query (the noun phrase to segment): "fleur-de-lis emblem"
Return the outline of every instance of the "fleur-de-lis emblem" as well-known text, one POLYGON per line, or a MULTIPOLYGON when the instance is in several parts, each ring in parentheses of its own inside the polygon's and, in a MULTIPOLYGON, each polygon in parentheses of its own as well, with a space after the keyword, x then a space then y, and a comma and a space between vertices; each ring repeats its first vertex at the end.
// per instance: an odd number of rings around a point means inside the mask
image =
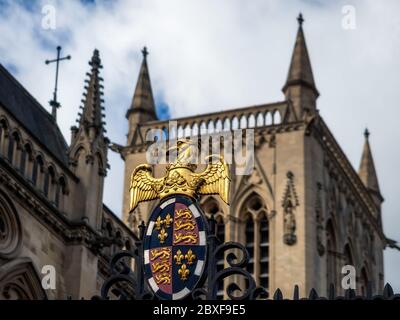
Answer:
POLYGON ((164 221, 165 227, 169 228, 173 220, 171 217, 172 216, 168 213, 165 218, 164 221))
POLYGON ((174 260, 175 260, 177 265, 181 265, 182 263, 182 259, 184 259, 184 255, 182 253, 180 249, 179 248, 174 256, 174 260))
POLYGON ((188 279, 188 276, 190 272, 186 265, 187 264, 182 264, 182 265, 178 271, 179 276, 180 274, 180 278, 183 282, 184 281, 188 279))
POLYGON ((163 223, 163 219, 162 221, 161 216, 158 216, 157 220, 156 218, 155 226, 156 230, 160 230, 163 223))
POLYGON ((192 265, 194 261, 196 258, 196 256, 191 249, 189 249, 185 256, 185 258, 187 262, 188 265, 192 265))
POLYGON ((161 244, 165 242, 165 240, 168 236, 168 234, 163 227, 158 235, 158 239, 159 238, 161 244))

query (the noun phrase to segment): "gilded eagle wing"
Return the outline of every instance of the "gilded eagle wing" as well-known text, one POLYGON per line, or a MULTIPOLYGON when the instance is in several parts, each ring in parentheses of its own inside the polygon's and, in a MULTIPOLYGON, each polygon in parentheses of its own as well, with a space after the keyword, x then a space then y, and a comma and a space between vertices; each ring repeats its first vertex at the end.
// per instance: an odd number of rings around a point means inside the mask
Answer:
POLYGON ((207 195, 212 194, 219 194, 223 201, 229 204, 229 192, 230 182, 229 169, 227 164, 224 160, 223 156, 217 155, 212 155, 207 158, 213 157, 219 160, 212 162, 208 164, 204 172, 200 173, 193 173, 198 178, 203 179, 203 181, 199 188, 198 193, 199 194, 207 195))
POLYGON ((138 206, 139 202, 152 200, 158 198, 158 194, 159 186, 162 186, 163 178, 159 179, 154 178, 151 174, 152 172, 152 167, 146 164, 142 164, 135 168, 131 175, 130 194, 130 213, 138 206))

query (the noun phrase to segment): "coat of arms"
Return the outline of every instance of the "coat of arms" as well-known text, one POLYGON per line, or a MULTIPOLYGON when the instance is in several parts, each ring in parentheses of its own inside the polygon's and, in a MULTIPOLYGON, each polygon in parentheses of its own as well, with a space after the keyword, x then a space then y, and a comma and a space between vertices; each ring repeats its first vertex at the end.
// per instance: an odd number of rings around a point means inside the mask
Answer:
POLYGON ((178 153, 175 161, 167 165, 165 177, 157 179, 152 176, 152 168, 148 165, 140 165, 132 172, 130 189, 131 201, 131 212, 135 209, 139 202, 160 198, 160 202, 151 214, 145 233, 143 248, 144 264, 144 272, 149 286, 156 296, 161 299, 182 299, 189 295, 198 284, 204 272, 206 261, 206 249, 207 227, 204 215, 197 203, 196 196, 203 194, 219 194, 224 201, 228 204, 229 187, 230 181, 228 167, 222 156, 218 155, 210 156, 215 161, 210 161, 204 171, 200 173, 195 172, 197 165, 193 163, 194 145, 188 140, 178 140, 177 145, 178 153))

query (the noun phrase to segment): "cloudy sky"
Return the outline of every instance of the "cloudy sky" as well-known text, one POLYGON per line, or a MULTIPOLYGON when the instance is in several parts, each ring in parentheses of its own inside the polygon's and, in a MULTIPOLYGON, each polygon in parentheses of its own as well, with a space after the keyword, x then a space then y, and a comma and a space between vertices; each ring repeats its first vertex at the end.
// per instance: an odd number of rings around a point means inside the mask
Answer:
MULTIPOLYGON (((384 230, 388 237, 400 240, 400 202, 399 191, 400 130, 399 126, 400 110, 400 2, 396 0, 325 1, 321 0, 275 1, 258 0, 194 1, 138 1, 14 1, 0 0, 0 62, 47 108, 54 86, 54 65, 46 66, 44 60, 55 57, 56 45, 62 45, 64 54, 72 54, 72 60, 61 63, 59 83, 59 99, 63 105, 58 117, 61 128, 68 142, 70 138, 70 127, 74 124, 82 96, 85 74, 89 69, 87 63, 94 49, 99 48, 104 67, 103 71, 107 127, 110 140, 121 144, 125 142, 127 130, 126 112, 131 100, 141 61, 140 49, 146 44, 150 52, 148 59, 154 92, 159 110, 168 108, 171 118, 282 100, 281 90, 286 76, 297 27, 296 17, 301 10, 305 18, 304 28, 316 83, 321 95, 317 103, 321 113, 353 165, 358 169, 363 143, 363 130, 368 126, 382 193, 385 198, 383 209, 384 230), (48 7, 55 12, 55 29, 46 29, 43 24, 48 7)), ((105 202, 119 215, 122 201, 114 194, 122 194, 123 163, 118 155, 110 153, 111 169, 106 179, 105 202)), ((385 251, 386 279, 400 292, 400 252, 389 249, 385 251)))

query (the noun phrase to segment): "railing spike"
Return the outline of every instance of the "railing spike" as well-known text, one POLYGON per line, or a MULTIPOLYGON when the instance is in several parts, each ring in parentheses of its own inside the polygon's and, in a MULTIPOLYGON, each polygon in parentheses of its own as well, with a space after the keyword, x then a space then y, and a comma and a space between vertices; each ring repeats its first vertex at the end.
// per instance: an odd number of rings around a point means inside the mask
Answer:
POLYGON ((354 298, 356 295, 355 290, 353 289, 348 289, 346 290, 345 291, 345 298, 346 300, 350 300, 354 298))
POLYGON ((299 300, 299 286, 297 285, 294 286, 293 300, 299 300))
POLYGON ((385 298, 389 298, 394 295, 393 289, 392 288, 390 284, 388 283, 386 283, 386 284, 383 291, 383 295, 385 298))
POLYGON ((317 300, 319 298, 318 294, 314 288, 313 287, 310 291, 309 296, 309 300, 317 300))
POLYGON ((370 280, 367 284, 366 291, 366 299, 370 300, 370 298, 371 300, 373 295, 372 290, 372 283, 370 280))
POLYGON ((274 292, 273 300, 283 300, 283 295, 280 289, 278 289, 280 288, 276 289, 275 294, 274 292))
POLYGON ((336 296, 335 291, 335 286, 332 282, 329 286, 329 292, 328 299, 333 300, 334 300, 336 296))

